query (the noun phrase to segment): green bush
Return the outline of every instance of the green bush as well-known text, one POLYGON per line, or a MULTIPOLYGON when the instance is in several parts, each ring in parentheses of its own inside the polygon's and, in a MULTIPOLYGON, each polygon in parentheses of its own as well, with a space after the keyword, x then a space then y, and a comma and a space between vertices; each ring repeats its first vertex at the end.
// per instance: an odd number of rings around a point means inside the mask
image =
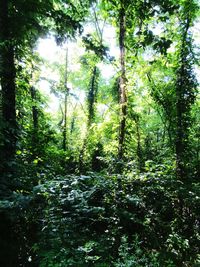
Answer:
POLYGON ((114 175, 110 176, 104 176, 93 173, 79 176, 71 175, 56 177, 52 180, 35 187, 32 195, 43 197, 45 207, 40 215, 42 223, 41 230, 41 237, 35 248, 40 260, 40 266, 117 266, 187 266, 187 264, 198 264, 199 258, 199 225, 197 220, 199 203, 199 187, 196 183, 189 187, 176 180, 173 176, 163 172, 157 170, 140 174, 135 174, 127 176, 114 175))

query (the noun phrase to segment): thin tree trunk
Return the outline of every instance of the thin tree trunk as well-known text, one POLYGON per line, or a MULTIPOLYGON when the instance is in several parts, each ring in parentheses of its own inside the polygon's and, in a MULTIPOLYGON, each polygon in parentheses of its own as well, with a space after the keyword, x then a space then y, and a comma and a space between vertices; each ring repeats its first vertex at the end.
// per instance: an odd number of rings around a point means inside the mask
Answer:
POLYGON ((30 89, 32 101, 33 103, 32 108, 32 112, 33 126, 34 130, 36 130, 37 132, 38 128, 38 110, 36 104, 34 103, 36 100, 36 89, 32 86, 30 89))
POLYGON ((119 88, 120 115, 119 136, 118 157, 120 161, 123 157, 124 151, 125 129, 126 124, 127 106, 127 101, 126 84, 125 63, 125 40, 126 26, 126 22, 125 9, 122 1, 121 5, 120 14, 120 31, 119 36, 120 56, 120 64, 121 72, 119 88))
POLYGON ((96 65, 93 69, 91 83, 90 89, 88 95, 88 129, 89 129, 94 119, 95 113, 95 106, 94 106, 95 104, 97 92, 97 89, 95 85, 96 85, 97 72, 97 68, 96 65))
POLYGON ((33 158, 36 158, 38 155, 38 111, 35 101, 36 103, 36 90, 32 85, 30 89, 30 90, 32 101, 32 120, 33 124, 32 139, 32 148, 33 158))
POLYGON ((66 151, 67 149, 67 117, 68 97, 69 93, 68 84, 68 49, 67 47, 66 54, 66 61, 65 78, 64 85, 65 91, 64 108, 64 118, 63 135, 63 150, 66 151))
POLYGON ((142 171, 144 166, 143 154, 142 150, 141 139, 140 130, 139 119, 138 117, 135 121, 136 125, 137 141, 137 150, 138 166, 140 171, 142 171))
MULTIPOLYGON (((125 129, 126 125, 127 105, 126 81, 125 60, 125 45, 126 23, 126 15, 125 11, 124 2, 126 0, 121 0, 120 3, 121 5, 119 13, 119 23, 120 21, 119 30, 119 36, 120 58, 120 70, 121 72, 119 82, 119 93, 120 115, 119 133, 118 142, 118 157, 119 163, 117 167, 117 171, 120 173, 122 170, 122 165, 120 161, 123 159, 124 151, 125 129)), ((122 209, 123 207, 121 200, 122 184, 122 177, 119 175, 117 180, 118 186, 116 197, 116 206, 118 211, 122 209)), ((119 249, 121 242, 121 238, 122 234, 120 230, 118 232, 115 237, 115 241, 113 245, 114 250, 116 254, 117 257, 118 255, 119 249)), ((121 228, 121 217, 117 214, 118 217, 117 226, 119 230, 121 228)))
POLYGON ((70 135, 72 135, 75 129, 76 115, 76 110, 77 104, 75 104, 75 106, 73 108, 73 112, 70 125, 70 135))
POLYGON ((181 93, 178 89, 177 92, 177 101, 176 105, 177 117, 177 130, 175 146, 176 156, 176 170, 177 178, 181 179, 185 176, 185 172, 184 155, 185 146, 184 135, 184 131, 183 133, 184 128, 182 124, 182 108, 181 97, 181 93))

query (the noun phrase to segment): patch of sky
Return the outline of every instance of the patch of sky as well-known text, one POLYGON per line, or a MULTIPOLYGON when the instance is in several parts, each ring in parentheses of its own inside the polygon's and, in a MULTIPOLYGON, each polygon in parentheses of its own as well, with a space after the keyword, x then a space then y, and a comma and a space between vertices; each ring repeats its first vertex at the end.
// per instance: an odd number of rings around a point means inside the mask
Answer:
MULTIPOLYGON (((84 54, 85 50, 80 44, 80 38, 75 42, 69 41, 61 46, 63 47, 57 45, 53 37, 48 37, 50 38, 40 39, 38 43, 37 51, 42 58, 46 61, 49 66, 55 62, 59 64, 65 64, 66 58, 66 51, 68 47, 69 62, 68 63, 68 70, 72 72, 77 72, 80 68, 80 62, 77 61, 79 57, 84 54)), ((51 92, 51 84, 47 81, 48 79, 57 82, 60 80, 59 74, 44 65, 41 69, 41 75, 42 79, 39 85, 39 90, 47 96, 49 96, 48 109, 49 113, 54 113, 58 111, 59 107, 59 100, 57 96, 51 92)), ((116 45, 116 36, 115 29, 111 26, 106 26, 104 29, 103 39, 104 39, 106 44, 109 48, 109 54, 111 57, 118 58, 119 56, 119 50, 116 45)), ((105 80, 109 80, 116 72, 114 68, 111 64, 100 63, 99 67, 105 80)), ((74 91, 78 97, 77 101, 83 102, 85 97, 85 93, 76 88, 72 90, 74 91)), ((93 29, 90 25, 85 28, 84 33, 91 33, 93 29)))

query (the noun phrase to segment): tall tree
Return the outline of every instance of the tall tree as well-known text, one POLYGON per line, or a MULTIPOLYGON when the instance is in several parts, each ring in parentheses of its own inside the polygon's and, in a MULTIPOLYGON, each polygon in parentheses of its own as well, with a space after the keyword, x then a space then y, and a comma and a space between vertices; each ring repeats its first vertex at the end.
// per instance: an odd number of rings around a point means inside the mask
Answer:
POLYGON ((136 44, 133 40, 135 36, 135 32, 138 27, 140 33, 143 24, 146 18, 149 14, 149 9, 151 6, 148 2, 139 0, 137 1, 128 0, 128 1, 123 0, 119 0, 109 1, 103 0, 103 9, 107 11, 107 15, 112 22, 116 26, 116 30, 118 35, 118 42, 120 54, 119 57, 119 100, 120 110, 119 123, 118 146, 118 158, 121 162, 124 156, 125 143, 126 129, 127 113, 128 109, 128 92, 127 87, 128 83, 126 66, 127 58, 127 47, 132 47, 132 51, 131 52, 136 54, 135 47, 136 49, 136 44))
POLYGON ((189 128, 191 125, 191 107, 195 100, 197 84, 193 71, 194 57, 192 46, 192 40, 190 28, 193 24, 194 19, 197 7, 194 1, 184 0, 182 6, 179 20, 180 28, 180 36, 178 56, 177 78, 175 86, 176 90, 176 138, 175 142, 176 160, 176 168, 177 178, 184 180, 187 178, 187 174, 188 166, 190 161, 189 142, 189 128))
POLYGON ((66 56, 65 69, 64 86, 64 117, 63 134, 63 150, 66 151, 67 149, 67 116, 68 100, 69 93, 68 82, 68 60, 69 62, 68 55, 68 46, 66 49, 66 56))
POLYGON ((38 117, 38 110, 36 102, 37 100, 37 91, 35 87, 31 85, 30 90, 32 102, 32 119, 33 129, 32 138, 33 156, 34 160, 38 155, 37 151, 38 149, 38 122, 39 124, 38 117))
POLYGON ((119 136, 119 140, 118 155, 120 161, 123 157, 124 144, 125 132, 126 120, 127 110, 127 99, 126 84, 126 80, 125 59, 125 44, 126 24, 126 17, 125 2, 126 1, 122 0, 120 1, 119 20, 119 38, 120 58, 120 72, 119 89, 119 93, 120 111, 120 115, 119 136))
POLYGON ((80 152, 79 159, 79 165, 80 173, 83 168, 84 162, 84 154, 86 149, 89 136, 92 134, 91 127, 95 120, 96 114, 95 105, 97 101, 98 87, 99 81, 100 71, 98 67, 98 63, 108 58, 107 48, 104 44, 103 36, 105 23, 104 19, 101 24, 101 20, 97 16, 98 5, 94 5, 92 11, 92 18, 94 25, 95 30, 93 34, 88 34, 83 38, 83 42, 88 52, 88 54, 83 61, 88 65, 91 75, 89 85, 89 89, 87 95, 87 115, 88 115, 87 119, 86 134, 84 139, 82 148, 80 152))
POLYGON ((15 63, 14 48, 12 36, 11 20, 9 13, 9 1, 5 0, 1 0, 0 3, 0 79, 2 94, 2 136, 1 158, 4 162, 0 164, 4 166, 1 170, 3 171, 8 168, 8 164, 10 164, 14 159, 16 143, 17 128, 16 117, 15 85, 16 71, 15 63))

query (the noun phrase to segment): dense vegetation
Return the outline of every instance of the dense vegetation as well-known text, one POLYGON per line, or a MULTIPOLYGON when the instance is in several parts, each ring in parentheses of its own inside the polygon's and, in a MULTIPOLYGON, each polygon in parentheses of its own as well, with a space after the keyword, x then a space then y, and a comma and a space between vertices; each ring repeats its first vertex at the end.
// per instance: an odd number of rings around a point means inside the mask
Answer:
POLYGON ((86 266, 112 267, 200 266, 200 114, 200 105, 198 80, 199 68, 199 2, 195 0, 98 0, 45 0, 0 0, 0 206, 0 267, 31 266, 47 267, 86 266), (37 50, 42 38, 55 38, 60 51, 52 60, 46 58, 37 50), (52 107, 47 100, 50 96, 58 107, 54 113, 50 111, 52 107), (48 98, 44 93, 45 85, 48 89, 48 98))

